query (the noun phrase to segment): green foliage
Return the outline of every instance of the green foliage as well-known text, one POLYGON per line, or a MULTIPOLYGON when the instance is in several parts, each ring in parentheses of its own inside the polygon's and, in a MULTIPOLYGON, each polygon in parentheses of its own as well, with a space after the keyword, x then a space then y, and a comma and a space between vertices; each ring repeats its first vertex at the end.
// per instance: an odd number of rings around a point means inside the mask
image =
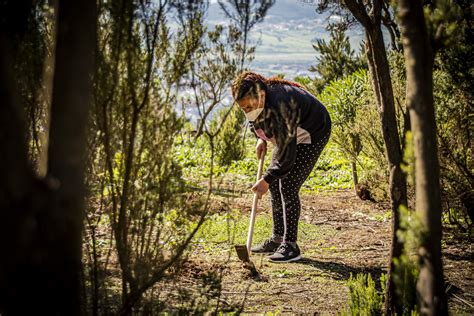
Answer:
POLYGON ((345 35, 345 28, 338 26, 333 26, 330 31, 330 42, 320 39, 312 46, 319 55, 317 58, 318 64, 315 66, 311 66, 309 70, 317 73, 318 77, 314 79, 313 85, 317 93, 321 92, 327 84, 336 79, 338 79, 351 74, 359 68, 366 68, 366 64, 361 55, 356 56, 354 51, 351 48, 348 36, 345 35))
POLYGON ((448 218, 450 224, 455 224, 464 231, 469 229, 474 221, 474 199, 472 139, 473 122, 472 99, 472 93, 474 89, 474 61, 472 57, 473 45, 472 37, 473 33, 472 24, 472 3, 468 1, 456 1, 440 0, 426 10, 433 11, 433 17, 429 22, 430 29, 434 31, 439 30, 440 36, 435 39, 441 49, 435 58, 434 85, 434 93, 438 138, 442 198, 444 210, 449 214, 448 218), (454 208, 457 212, 451 212, 454 208))
POLYGON ((405 172, 407 176, 407 183, 413 186, 415 185, 415 172, 414 167, 415 161, 413 143, 413 135, 411 131, 408 131, 405 136, 405 142, 403 156, 403 161, 401 164, 401 169, 405 172))
MULTIPOLYGON (((316 165, 303 186, 302 190, 306 192, 325 190, 343 189, 351 187, 351 172, 349 164, 347 160, 335 143, 330 141, 325 148, 316 165)), ((194 143, 191 139, 190 135, 188 140, 182 139, 174 144, 173 152, 174 158, 178 164, 182 166, 182 175, 188 186, 195 187, 207 179, 210 173, 210 147, 208 142, 205 137, 200 137, 194 143)), ((223 176, 223 183, 237 189, 241 189, 247 186, 255 180, 258 164, 255 153, 255 148, 256 140, 253 134, 247 131, 244 139, 240 136, 235 140, 233 146, 238 146, 242 144, 242 158, 230 160, 227 164, 215 163, 214 170, 214 174, 223 176)), ((266 158, 265 167, 269 165, 272 146, 270 144, 266 158)), ((368 167, 369 162, 364 158, 362 159, 368 167)), ((220 153, 217 149, 216 154, 219 160, 220 153)), ((235 150, 231 146, 230 150, 235 150)))
POLYGON ((365 102, 364 95, 368 93, 368 78, 366 70, 359 70, 350 75, 331 82, 331 83, 319 96, 324 103, 329 105, 328 108, 330 112, 332 121, 336 127, 341 127, 350 128, 354 123, 356 116, 356 111, 359 106, 365 102))
MULTIPOLYGON (((365 180, 372 182, 375 186, 379 186, 380 180, 385 178, 386 163, 384 151, 384 144, 381 136, 380 129, 379 117, 374 98, 367 71, 361 69, 348 76, 332 81, 323 91, 318 97, 329 110, 333 124, 331 140, 335 142, 342 152, 347 160, 347 163, 353 162, 358 164, 362 170, 362 174, 365 180)), ((383 192, 387 189, 383 185, 378 188, 383 192)))
MULTIPOLYGON (((472 107, 470 103, 472 87, 472 75, 468 69, 472 69, 472 58, 468 57, 472 49, 467 29, 468 17, 465 16, 457 22, 459 24, 458 31, 464 39, 455 45, 449 45, 443 49, 435 60, 435 69, 433 73, 433 91, 437 128, 440 170, 440 177, 443 206, 445 212, 452 208, 459 210, 448 217, 451 224, 457 224, 465 229, 471 225, 472 219, 467 211, 472 208, 474 197, 474 188, 471 180, 474 176, 471 168, 472 164, 472 107)), ((405 105, 406 82, 405 65, 403 55, 392 51, 389 56, 396 105, 398 128, 403 130, 402 119, 406 112, 405 105)), ((409 192, 413 192, 415 181, 413 144, 413 136, 409 131, 404 138, 400 135, 404 148, 404 162, 401 167, 407 174, 409 192)), ((430 11, 437 7, 429 7, 430 11)), ((438 16, 439 23, 443 22, 438 16)))
MULTIPOLYGON (((182 7, 176 9, 181 13, 177 18, 188 17, 180 20, 171 33, 167 20, 172 14, 173 4, 127 2, 123 5, 108 2, 103 4, 99 13, 99 44, 95 91, 95 107, 92 115, 90 149, 92 158, 87 175, 87 184, 90 189, 87 212, 86 249, 91 254, 85 264, 92 271, 96 269, 109 271, 109 258, 113 252, 117 259, 112 268, 118 270, 123 283, 123 304, 130 296, 139 298, 147 288, 157 282, 162 277, 155 272, 163 265, 179 264, 180 249, 186 246, 191 226, 202 213, 201 198, 196 194, 190 199, 185 193, 182 165, 175 158, 173 149, 185 122, 174 109, 178 96, 176 87, 190 71, 192 54, 200 46, 203 35, 201 8, 195 6, 192 12, 182 7), (106 249, 95 247, 97 237, 112 236, 106 249), (97 231, 96 226, 106 223, 97 231)), ((106 290, 109 277, 100 278, 92 273, 90 283, 106 290)))
MULTIPOLYGON (((243 129, 235 129, 235 135, 231 135, 232 130, 219 133, 214 140, 216 162, 213 167, 213 171, 215 175, 224 176, 229 179, 234 183, 238 183, 242 186, 245 185, 254 178, 257 170, 255 154, 252 156, 255 137, 248 135, 244 138, 241 137, 243 129), (221 135, 229 135, 234 138, 228 139, 221 138, 221 135), (227 162, 222 162, 227 158, 227 162)), ((182 138, 174 144, 173 152, 175 161, 182 167, 183 177, 187 184, 193 186, 199 185, 209 177, 211 173, 211 145, 207 137, 200 137, 196 140, 187 132, 188 139, 182 138)), ((231 125, 227 126, 230 130, 231 125)))
POLYGON ((416 252, 419 247, 423 233, 423 229, 420 221, 417 217, 417 214, 407 209, 405 206, 401 205, 399 210, 400 214, 400 228, 397 232, 398 239, 403 245, 402 255, 398 258, 394 258, 394 263, 393 280, 397 293, 403 304, 403 315, 412 315, 417 311, 416 300, 416 284, 419 273, 419 267, 417 263, 417 259, 416 252))
MULTIPOLYGON (((209 144, 204 137, 198 138, 195 142, 192 136, 188 134, 189 139, 181 139, 175 142, 172 151, 173 151, 174 161, 181 166, 183 174, 183 179, 187 184, 192 186, 199 185, 204 181, 210 177, 210 170, 211 154, 209 144)), ((216 168, 218 171, 219 167, 217 164, 216 168)))
MULTIPOLYGON (((450 209, 444 211, 442 215, 442 220, 443 226, 447 226, 451 224, 456 224, 462 227, 472 227, 473 224, 470 218, 466 216, 465 210, 462 210, 454 208, 448 208, 450 209)), ((460 236, 464 235, 466 237, 473 233, 468 229, 464 230, 460 230, 456 232, 456 236, 460 236)))
POLYGON ((352 187, 352 176, 349 162, 344 154, 335 142, 330 141, 326 146, 315 167, 312 171, 303 185, 302 190, 307 192, 310 191, 327 190, 346 189, 352 187))
POLYGON ((324 89, 320 95, 320 99, 327 107, 330 113, 334 128, 332 139, 348 154, 348 158, 352 160, 356 158, 361 151, 360 134, 354 127, 357 108, 367 99, 362 95, 368 91, 365 79, 368 77, 366 71, 360 70, 351 75, 334 81, 324 89))
POLYGON ((378 215, 378 214, 374 216, 374 219, 380 222, 386 222, 390 220, 391 220, 392 216, 392 211, 390 210, 381 215, 378 215))
POLYGON ((298 83, 303 86, 306 90, 315 92, 314 91, 313 83, 313 79, 310 78, 310 76, 297 76, 293 78, 293 81, 298 83))
POLYGON ((462 33, 458 32, 460 18, 462 15, 461 9, 457 2, 453 0, 436 0, 429 5, 425 6, 424 11, 425 19, 429 35, 434 40, 435 50, 443 46, 448 46, 454 44, 459 40, 462 33))
POLYGON ((385 274, 381 274, 380 281, 381 291, 379 292, 370 274, 357 274, 355 278, 351 274, 347 283, 349 290, 349 303, 348 310, 342 314, 345 315, 382 315, 386 278, 385 274))
POLYGON ((211 123, 211 129, 220 129, 215 141, 216 156, 218 164, 221 166, 229 166, 233 161, 237 161, 242 159, 244 155, 244 146, 245 144, 241 136, 243 133, 243 127, 245 123, 245 117, 239 107, 234 104, 231 109, 226 108, 222 109, 211 123), (225 119, 222 117, 228 113, 228 117, 225 119), (220 126, 223 121, 224 123, 220 126))
MULTIPOLYGON (((474 90, 474 72, 471 70, 474 69, 474 61, 471 57, 474 44, 472 40, 473 32, 473 22, 472 5, 471 1, 456 1, 456 6, 460 6, 460 12, 455 16, 457 20, 449 22, 456 23, 457 27, 452 38, 450 36, 450 43, 444 46, 442 50, 438 54, 435 67, 439 68, 448 74, 455 87, 463 94, 472 99, 472 94, 474 90)), ((456 7, 452 10, 458 10, 456 7)))
POLYGON ((472 212, 474 197, 474 184, 472 180, 474 177, 472 147, 472 130, 473 114, 471 101, 462 87, 454 83, 451 76, 447 73, 440 70, 434 71, 434 95, 437 125, 438 129, 438 143, 440 162, 440 175, 442 198, 446 210, 453 208, 460 210, 457 217, 450 217, 453 219, 452 223, 457 224, 466 228, 470 226, 474 220, 472 212), (460 224, 462 221, 467 225, 460 224))
MULTIPOLYGON (((211 252, 221 249, 222 251, 222 245, 224 244, 228 247, 234 244, 245 244, 247 236, 249 217, 241 214, 241 210, 234 210, 222 215, 218 214, 211 215, 209 219, 201 228, 196 236, 196 242, 205 250, 211 252)), ((272 227, 272 221, 270 216, 266 215, 259 215, 255 223, 253 240, 257 241, 267 238, 271 235, 272 227)), ((248 199, 251 199, 250 194, 248 199)))

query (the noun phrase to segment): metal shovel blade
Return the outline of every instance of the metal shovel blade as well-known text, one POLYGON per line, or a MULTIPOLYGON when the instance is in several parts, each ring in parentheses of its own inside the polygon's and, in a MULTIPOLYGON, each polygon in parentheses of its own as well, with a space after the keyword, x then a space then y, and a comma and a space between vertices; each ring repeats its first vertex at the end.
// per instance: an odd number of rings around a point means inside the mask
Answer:
POLYGON ((246 245, 235 245, 235 248, 239 259, 244 262, 248 262, 250 261, 249 254, 248 250, 246 245))

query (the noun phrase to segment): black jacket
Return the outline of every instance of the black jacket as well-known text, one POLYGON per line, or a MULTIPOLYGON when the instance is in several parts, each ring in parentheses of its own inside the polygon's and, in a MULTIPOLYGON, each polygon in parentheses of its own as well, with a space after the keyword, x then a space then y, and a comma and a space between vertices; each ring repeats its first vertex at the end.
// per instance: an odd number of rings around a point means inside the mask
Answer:
POLYGON ((259 116, 256 121, 249 123, 251 131, 258 137, 262 138, 262 130, 265 138, 269 139, 275 144, 274 161, 267 170, 263 177, 268 183, 272 183, 275 179, 280 179, 286 176, 292 168, 296 158, 296 144, 308 144, 315 143, 321 139, 331 131, 331 120, 328 112, 324 105, 311 94, 303 89, 298 87, 286 84, 275 84, 268 87, 264 110, 259 116))

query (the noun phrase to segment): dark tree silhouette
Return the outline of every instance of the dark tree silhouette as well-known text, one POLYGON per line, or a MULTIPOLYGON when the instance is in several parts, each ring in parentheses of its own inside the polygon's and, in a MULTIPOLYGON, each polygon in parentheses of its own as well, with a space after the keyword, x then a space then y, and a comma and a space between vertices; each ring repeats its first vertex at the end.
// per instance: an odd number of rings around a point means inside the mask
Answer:
POLYGON ((0 159, 0 170, 4 176, 0 189, 0 227, 1 251, 3 255, 0 266, 0 313, 11 314, 55 314, 74 315, 83 313, 81 277, 82 237, 85 192, 84 187, 84 164, 86 152, 86 125, 92 101, 92 76, 94 68, 94 53, 96 46, 96 1, 60 1, 58 10, 57 47, 51 115, 51 130, 48 149, 49 155, 48 170, 45 178, 37 178, 28 162, 26 141, 27 129, 24 120, 23 106, 15 81, 14 58, 29 18, 33 12, 34 6, 32 1, 2 2, 0 34, 0 143, 5 153, 0 159))

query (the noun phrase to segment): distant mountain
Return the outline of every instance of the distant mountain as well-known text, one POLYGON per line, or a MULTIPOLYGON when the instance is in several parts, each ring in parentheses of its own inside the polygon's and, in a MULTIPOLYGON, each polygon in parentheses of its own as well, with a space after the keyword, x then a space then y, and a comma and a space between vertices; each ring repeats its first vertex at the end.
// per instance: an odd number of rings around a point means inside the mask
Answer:
MULTIPOLYGON (((289 19, 314 18, 316 15, 315 9, 315 5, 310 3, 310 1, 300 0, 276 0, 276 2, 271 8, 267 14, 266 19, 271 20, 275 20, 272 22, 283 22, 289 19)), ((216 21, 223 20, 224 16, 220 10, 217 0, 213 1, 211 0, 208 18, 212 21, 216 21)))
MULTIPOLYGON (((257 45, 255 58, 251 66, 254 70, 267 75, 285 74, 286 77, 291 79, 297 75, 313 75, 307 69, 316 62, 316 53, 311 44, 318 39, 328 39, 330 33, 325 29, 329 22, 339 19, 341 17, 315 13, 315 6, 311 0, 276 0, 275 4, 269 10, 263 22, 258 24, 251 30, 250 39, 253 45, 257 45)), ((227 24, 228 22, 216 1, 211 1, 207 17, 207 23, 211 26, 217 24, 227 24)), ((350 30, 348 34, 354 49, 358 50, 364 33, 360 30, 350 30)))

